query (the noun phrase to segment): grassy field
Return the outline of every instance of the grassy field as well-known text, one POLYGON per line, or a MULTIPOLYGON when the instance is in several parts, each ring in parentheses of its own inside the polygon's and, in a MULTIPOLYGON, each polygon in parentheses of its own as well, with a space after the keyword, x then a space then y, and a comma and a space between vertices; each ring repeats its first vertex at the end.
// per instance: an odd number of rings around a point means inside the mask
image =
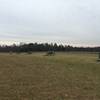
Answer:
POLYGON ((4 53, 0 54, 0 100, 100 100, 100 62, 97 62, 97 54, 85 53, 58 53, 54 56, 44 56, 44 53, 34 53, 30 55, 28 54, 2 54, 4 53))

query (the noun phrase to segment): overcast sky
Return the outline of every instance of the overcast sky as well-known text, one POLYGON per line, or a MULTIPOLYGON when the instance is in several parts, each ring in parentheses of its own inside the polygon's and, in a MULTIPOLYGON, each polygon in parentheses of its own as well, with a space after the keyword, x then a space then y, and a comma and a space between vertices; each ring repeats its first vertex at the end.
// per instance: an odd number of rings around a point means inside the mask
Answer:
POLYGON ((7 44, 21 42, 50 42, 48 43, 55 42, 65 44, 77 45, 84 46, 95 46, 100 45, 100 1, 98 0, 0 0, 0 43, 3 44, 7 44))

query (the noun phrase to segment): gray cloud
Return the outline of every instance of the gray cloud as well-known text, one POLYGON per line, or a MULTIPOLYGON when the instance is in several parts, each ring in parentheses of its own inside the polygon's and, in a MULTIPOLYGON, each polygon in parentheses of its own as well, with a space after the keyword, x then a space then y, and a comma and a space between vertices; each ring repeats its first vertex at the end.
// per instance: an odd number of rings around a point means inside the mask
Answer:
POLYGON ((100 11, 99 0, 52 0, 8 0, 0 0, 0 38, 1 42, 7 43, 17 42, 19 41, 20 43, 21 41, 28 42, 26 41, 33 42, 55 42, 62 43, 66 44, 66 43, 70 44, 81 45, 99 45, 100 41, 99 37, 100 37, 100 11))

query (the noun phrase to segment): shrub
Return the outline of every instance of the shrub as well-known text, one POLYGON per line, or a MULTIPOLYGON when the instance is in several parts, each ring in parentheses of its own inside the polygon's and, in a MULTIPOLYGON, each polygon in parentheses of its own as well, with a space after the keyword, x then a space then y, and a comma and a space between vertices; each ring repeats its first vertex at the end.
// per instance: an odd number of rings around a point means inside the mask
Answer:
POLYGON ((55 55, 55 52, 53 51, 49 51, 45 54, 48 56, 51 56, 55 55))

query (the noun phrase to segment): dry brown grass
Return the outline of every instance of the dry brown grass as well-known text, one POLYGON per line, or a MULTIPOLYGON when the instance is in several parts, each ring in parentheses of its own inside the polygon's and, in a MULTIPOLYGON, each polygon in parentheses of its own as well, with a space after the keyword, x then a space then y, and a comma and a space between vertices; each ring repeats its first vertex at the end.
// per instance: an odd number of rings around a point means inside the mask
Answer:
POLYGON ((54 56, 42 56, 45 54, 41 53, 35 53, 30 55, 26 54, 11 54, 13 55, 7 54, 0 54, 0 100, 100 100, 100 63, 96 61, 97 57, 96 54, 80 53, 59 53, 54 56))

